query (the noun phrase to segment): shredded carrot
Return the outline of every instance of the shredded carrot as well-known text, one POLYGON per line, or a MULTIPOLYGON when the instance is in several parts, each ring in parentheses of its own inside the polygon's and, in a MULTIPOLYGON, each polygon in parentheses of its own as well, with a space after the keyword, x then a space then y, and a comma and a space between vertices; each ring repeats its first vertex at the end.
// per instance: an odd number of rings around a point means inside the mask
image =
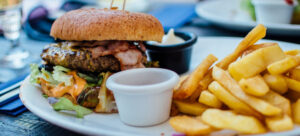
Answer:
POLYGON ((47 81, 42 78, 39 78, 40 82, 40 84, 42 88, 43 93, 49 96, 49 97, 53 97, 51 90, 52 87, 51 87, 47 81))

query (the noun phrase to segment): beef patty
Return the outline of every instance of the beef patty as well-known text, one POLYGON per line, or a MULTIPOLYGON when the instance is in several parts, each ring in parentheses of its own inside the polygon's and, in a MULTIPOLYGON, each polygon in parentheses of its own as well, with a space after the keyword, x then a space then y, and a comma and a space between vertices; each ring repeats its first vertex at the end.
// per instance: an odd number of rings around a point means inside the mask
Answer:
MULTIPOLYGON (((41 57, 47 64, 64 66, 65 67, 82 71, 93 72, 98 72, 111 71, 113 72, 122 70, 120 64, 120 60, 113 55, 121 52, 125 52, 132 49, 137 50, 136 46, 127 42, 119 41, 115 42, 105 42, 106 45, 97 45, 86 47, 88 46, 78 46, 78 43, 73 44, 72 42, 66 42, 51 44, 45 47, 42 52, 41 57)), ((144 53, 142 49, 137 51, 144 53)), ((94 43, 83 43, 86 44, 96 44, 94 43)), ((99 43, 102 44, 104 43, 99 43)))

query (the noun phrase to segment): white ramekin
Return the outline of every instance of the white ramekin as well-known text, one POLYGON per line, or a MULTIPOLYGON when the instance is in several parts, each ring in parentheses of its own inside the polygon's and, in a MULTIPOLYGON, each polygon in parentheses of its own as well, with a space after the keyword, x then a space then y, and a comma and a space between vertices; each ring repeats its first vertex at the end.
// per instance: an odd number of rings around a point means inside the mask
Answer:
POLYGON ((137 126, 150 126, 161 123, 165 121, 169 118, 170 111, 172 98, 173 88, 179 81, 179 76, 174 72, 166 69, 156 68, 141 68, 135 69, 127 70, 116 73, 109 77, 106 84, 108 89, 110 89, 113 93, 115 98, 121 121, 128 125, 137 126))
POLYGON ((287 24, 291 23, 292 15, 293 15, 294 7, 298 4, 297 1, 298 0, 293 0, 293 4, 292 5, 288 4, 285 0, 252 0, 252 4, 253 4, 255 8, 256 20, 258 23, 267 24, 287 24))

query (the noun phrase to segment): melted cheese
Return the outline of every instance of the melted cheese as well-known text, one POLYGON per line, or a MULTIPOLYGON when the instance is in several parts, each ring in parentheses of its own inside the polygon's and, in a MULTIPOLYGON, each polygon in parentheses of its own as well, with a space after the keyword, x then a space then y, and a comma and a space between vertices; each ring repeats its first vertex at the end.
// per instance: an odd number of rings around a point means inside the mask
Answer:
POLYGON ((65 94, 67 93, 71 95, 72 96, 74 100, 76 100, 78 95, 82 92, 86 84, 86 81, 83 79, 77 76, 76 72, 74 71, 72 71, 67 74, 74 76, 73 77, 74 81, 73 85, 69 86, 65 86, 64 83, 60 83, 60 84, 54 87, 53 86, 49 86, 51 85, 45 81, 46 80, 41 79, 41 83, 43 90, 47 91, 47 93, 46 94, 51 97, 61 97, 65 94))

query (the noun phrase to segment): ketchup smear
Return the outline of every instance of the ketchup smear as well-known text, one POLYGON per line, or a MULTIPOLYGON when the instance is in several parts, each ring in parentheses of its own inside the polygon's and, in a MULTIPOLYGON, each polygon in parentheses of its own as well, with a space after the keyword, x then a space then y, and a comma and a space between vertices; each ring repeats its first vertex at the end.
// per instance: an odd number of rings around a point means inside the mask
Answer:
POLYGON ((285 2, 289 5, 293 5, 293 0, 285 0, 285 2))

